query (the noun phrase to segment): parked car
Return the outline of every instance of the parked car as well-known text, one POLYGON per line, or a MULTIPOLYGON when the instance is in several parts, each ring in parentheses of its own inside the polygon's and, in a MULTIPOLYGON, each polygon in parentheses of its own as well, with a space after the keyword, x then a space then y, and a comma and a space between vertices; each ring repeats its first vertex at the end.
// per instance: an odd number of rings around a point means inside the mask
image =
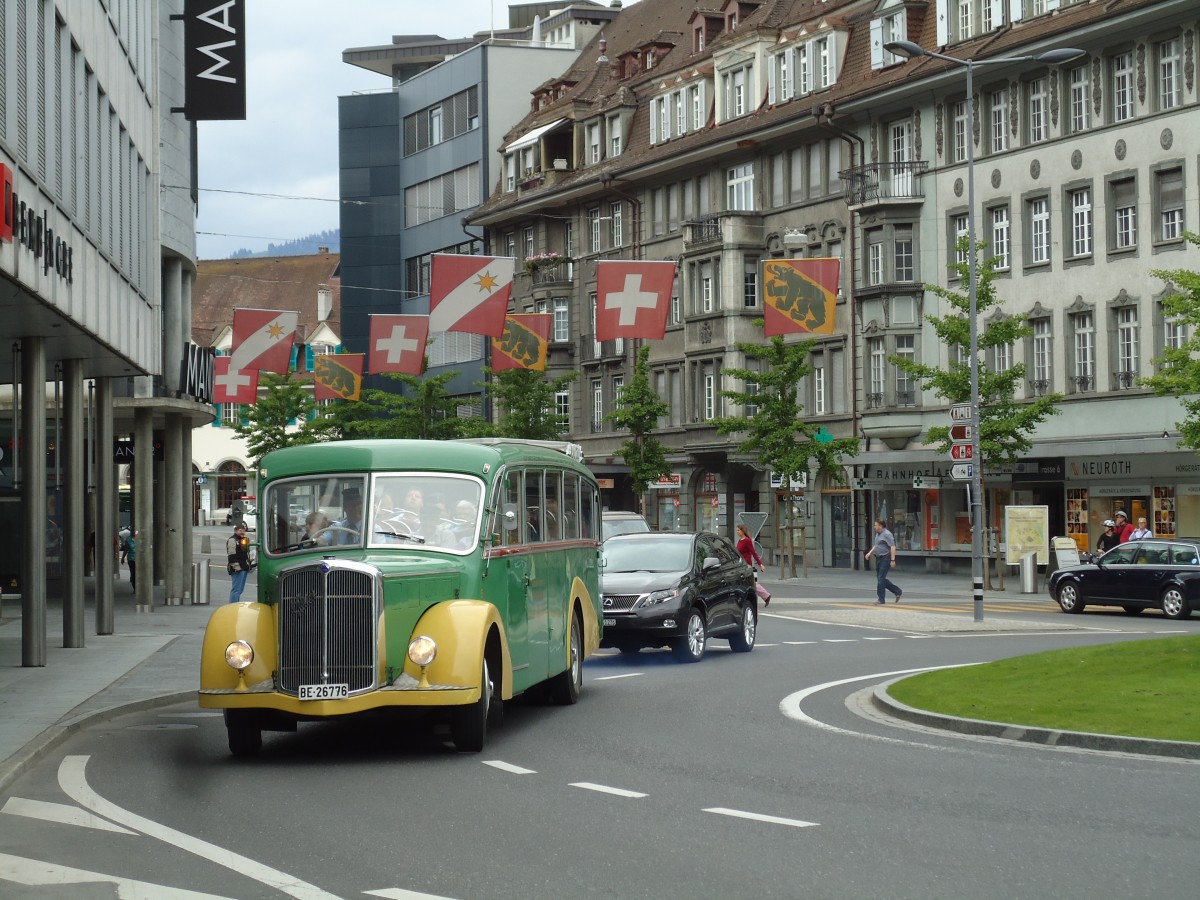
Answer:
POLYGON ((243 514, 243 520, 248 531, 257 532, 257 507, 248 505, 243 514))
POLYGON ((1128 614, 1137 614, 1148 608, 1159 609, 1170 619, 1185 619, 1200 606, 1200 538, 1134 540, 1118 545, 1093 561, 1056 570, 1049 579, 1049 593, 1065 613, 1080 613, 1088 605, 1120 606, 1128 614))
POLYGON ((612 536, 621 534, 638 533, 645 533, 650 531, 649 524, 643 516, 635 512, 619 511, 604 511, 602 515, 602 540, 606 540, 612 536))
POLYGON ((601 646, 615 647, 629 654, 647 647, 669 646, 682 662, 697 662, 703 657, 709 638, 727 639, 735 652, 750 652, 754 647, 757 623, 757 602, 753 573, 728 539, 711 533, 660 533, 617 534, 602 543, 601 591, 604 629, 601 646))

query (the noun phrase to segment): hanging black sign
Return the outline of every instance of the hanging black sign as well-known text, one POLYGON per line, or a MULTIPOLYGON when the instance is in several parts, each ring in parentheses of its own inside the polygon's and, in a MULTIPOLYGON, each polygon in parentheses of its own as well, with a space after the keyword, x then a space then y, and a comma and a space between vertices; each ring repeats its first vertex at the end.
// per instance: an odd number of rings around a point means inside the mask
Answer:
POLYGON ((190 120, 238 120, 246 118, 245 78, 246 74, 245 47, 245 0, 185 0, 185 115, 190 120))

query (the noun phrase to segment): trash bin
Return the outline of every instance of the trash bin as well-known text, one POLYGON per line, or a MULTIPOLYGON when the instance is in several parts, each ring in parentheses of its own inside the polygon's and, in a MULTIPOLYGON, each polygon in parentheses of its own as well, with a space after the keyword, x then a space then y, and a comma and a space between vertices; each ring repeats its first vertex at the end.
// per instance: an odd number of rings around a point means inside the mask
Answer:
POLYGON ((1020 578, 1022 594, 1034 594, 1038 592, 1037 581, 1037 553, 1033 551, 1022 556, 1020 560, 1020 578))
POLYGON ((211 575, 210 561, 206 559, 192 564, 192 605, 209 605, 211 575))

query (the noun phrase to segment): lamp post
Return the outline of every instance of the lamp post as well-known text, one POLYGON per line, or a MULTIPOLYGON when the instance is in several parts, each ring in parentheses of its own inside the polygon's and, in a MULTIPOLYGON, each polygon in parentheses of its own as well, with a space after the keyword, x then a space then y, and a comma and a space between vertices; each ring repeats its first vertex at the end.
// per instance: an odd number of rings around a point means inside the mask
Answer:
POLYGON ((1008 57, 993 57, 981 60, 958 58, 927 49, 913 42, 902 40, 884 43, 884 49, 893 54, 910 59, 924 56, 943 60, 966 68, 966 129, 969 268, 969 330, 971 433, 971 478, 972 568, 974 621, 983 622, 984 528, 982 486, 982 460, 980 452, 979 377, 977 310, 977 260, 975 214, 973 73, 976 66, 1028 62, 1059 64, 1075 59, 1084 54, 1082 50, 1070 48, 1053 49, 1039 54, 1008 57))

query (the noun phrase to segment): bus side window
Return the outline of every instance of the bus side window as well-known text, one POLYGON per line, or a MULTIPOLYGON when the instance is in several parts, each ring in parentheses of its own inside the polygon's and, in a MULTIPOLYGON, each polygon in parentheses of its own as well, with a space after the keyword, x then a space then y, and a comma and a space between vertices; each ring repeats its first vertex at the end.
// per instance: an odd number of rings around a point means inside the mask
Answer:
POLYGON ((542 496, 542 481, 543 471, 535 469, 529 469, 525 474, 525 542, 530 543, 543 541, 542 515, 544 507, 542 496))
POLYGON ((587 480, 581 484, 580 511, 580 533, 583 538, 594 540, 598 539, 599 516, 597 512, 599 508, 599 500, 596 490, 587 480))
POLYGON ((561 490, 561 472, 557 470, 546 470, 544 478, 544 485, 545 501, 542 519, 542 539, 546 541, 556 541, 561 540, 561 506, 559 501, 561 490))
POLYGON ((508 471, 505 479, 502 498, 499 505, 497 527, 502 545, 509 546, 520 543, 523 518, 521 511, 522 491, 522 471, 513 469, 508 471))
POLYGON ((562 513, 561 517, 562 539, 571 540, 580 538, 578 526, 579 484, 579 477, 576 473, 566 472, 563 477, 563 495, 561 507, 562 513))

